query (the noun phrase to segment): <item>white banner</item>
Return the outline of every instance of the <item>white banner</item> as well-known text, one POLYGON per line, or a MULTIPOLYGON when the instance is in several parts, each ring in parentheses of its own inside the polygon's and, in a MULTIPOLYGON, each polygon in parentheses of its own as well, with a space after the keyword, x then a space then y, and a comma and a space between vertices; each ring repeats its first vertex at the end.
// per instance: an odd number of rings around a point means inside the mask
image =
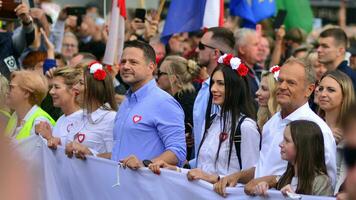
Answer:
MULTIPOLYGON (((38 199, 49 200, 76 200, 83 199, 87 200, 136 199, 172 200, 189 199, 199 200, 200 199, 232 199, 236 200, 251 199, 258 200, 267 199, 274 200, 285 199, 279 191, 270 190, 268 193, 268 198, 250 197, 245 195, 243 191, 243 187, 227 188, 228 196, 223 198, 215 193, 211 184, 203 181, 188 181, 185 175, 177 172, 166 170, 162 170, 161 176, 156 175, 145 168, 135 171, 118 167, 116 162, 99 158, 89 157, 85 161, 74 158, 70 159, 64 153, 64 149, 60 148, 56 150, 50 150, 39 136, 33 136, 19 144, 19 149, 22 155, 28 160, 29 164, 23 165, 29 168, 38 181, 33 181, 33 187, 38 189, 38 199), (119 179, 120 184, 116 185, 119 179)), ((304 200, 333 199, 335 198, 318 197, 314 196, 302 196, 304 200)))

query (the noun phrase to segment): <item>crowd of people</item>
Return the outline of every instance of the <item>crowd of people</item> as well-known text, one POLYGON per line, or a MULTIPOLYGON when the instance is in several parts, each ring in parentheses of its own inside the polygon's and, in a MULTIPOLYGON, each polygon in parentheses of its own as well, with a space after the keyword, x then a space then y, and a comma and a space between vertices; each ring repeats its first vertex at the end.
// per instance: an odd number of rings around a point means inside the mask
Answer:
POLYGON ((14 142, 19 142, 33 135, 39 135, 53 151, 61 145, 68 156, 82 159, 91 156, 114 160, 133 170, 146 166, 158 176, 163 168, 186 174, 188 181, 203 180, 214 185, 214 191, 226 197, 226 187, 233 187, 238 183, 245 184, 245 194, 267 196, 269 188, 275 188, 287 196, 292 193, 325 196, 335 196, 339 199, 356 199, 356 104, 355 99, 356 79, 355 64, 349 51, 351 41, 355 35, 349 35, 339 26, 324 26, 316 38, 299 28, 285 30, 284 26, 270 33, 266 24, 256 30, 239 27, 235 18, 228 16, 223 27, 214 27, 195 32, 174 34, 165 45, 160 40, 161 20, 156 11, 147 12, 145 22, 129 15, 125 27, 125 42, 120 61, 111 65, 102 63, 108 36, 107 22, 100 16, 97 4, 88 4, 84 13, 72 16, 67 7, 61 9, 54 17, 47 8, 60 7, 52 2, 43 2, 31 9, 22 2, 15 10, 20 22, 3 21, 0 32, 0 130, 14 142))

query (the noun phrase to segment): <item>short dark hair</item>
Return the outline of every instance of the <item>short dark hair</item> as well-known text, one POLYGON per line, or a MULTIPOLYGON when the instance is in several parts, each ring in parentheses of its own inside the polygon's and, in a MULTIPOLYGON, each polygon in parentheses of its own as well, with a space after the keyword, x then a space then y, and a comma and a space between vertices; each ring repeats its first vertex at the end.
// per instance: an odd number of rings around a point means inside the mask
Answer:
POLYGON ((330 28, 321 32, 320 35, 321 38, 331 37, 335 40, 337 44, 344 46, 346 49, 348 45, 348 38, 345 32, 340 28, 330 28))
MULTIPOLYGON (((235 40, 233 32, 228 29, 221 27, 212 27, 207 30, 207 32, 212 32, 213 34, 211 38, 213 40, 224 45, 225 45, 231 49, 232 52, 233 48, 234 50, 235 40)), ((229 52, 224 52, 227 53, 229 52)))
POLYGON ((132 40, 134 41, 129 41, 125 42, 124 47, 124 49, 127 48, 131 47, 140 49, 142 50, 147 63, 152 62, 155 64, 156 64, 156 55, 154 50, 152 46, 151 46, 147 43, 142 41, 136 40, 132 40))

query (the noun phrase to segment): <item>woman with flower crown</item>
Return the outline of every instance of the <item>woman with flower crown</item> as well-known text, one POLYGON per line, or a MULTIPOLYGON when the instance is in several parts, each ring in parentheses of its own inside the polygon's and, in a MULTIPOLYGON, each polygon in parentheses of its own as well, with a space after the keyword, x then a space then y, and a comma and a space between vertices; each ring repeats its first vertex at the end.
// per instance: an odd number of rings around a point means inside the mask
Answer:
MULTIPOLYGON (((255 121, 256 113, 252 104, 253 100, 251 97, 247 78, 248 68, 241 62, 239 58, 234 57, 230 54, 219 57, 218 65, 212 74, 210 86, 210 101, 220 107, 220 113, 217 114, 206 120, 205 130, 201 144, 198 150, 197 163, 197 168, 188 171, 187 176, 189 180, 196 180, 201 179, 211 183, 215 183, 220 180, 220 176, 224 176, 228 174, 246 169, 255 165, 258 160, 259 156, 260 134, 255 121)), ((149 168, 155 173, 160 174, 160 167, 168 168, 174 170, 181 171, 181 169, 162 162, 150 165, 149 168)))
POLYGON ((83 72, 80 76, 78 81, 72 86, 73 93, 75 94, 75 101, 84 109, 81 115, 81 119, 67 125, 62 132, 62 133, 66 132, 68 134, 54 135, 45 128, 47 127, 41 127, 38 130, 39 134, 43 135, 48 141, 49 147, 56 148, 57 145, 61 145, 66 146, 66 152, 69 157, 73 157, 73 154, 78 158, 84 159, 86 155, 93 155, 95 156, 101 154, 101 156, 105 157, 106 153, 110 153, 113 146, 113 129, 117 106, 114 99, 114 90, 111 77, 101 63, 94 61, 89 64, 85 64, 77 67, 83 67, 83 72))

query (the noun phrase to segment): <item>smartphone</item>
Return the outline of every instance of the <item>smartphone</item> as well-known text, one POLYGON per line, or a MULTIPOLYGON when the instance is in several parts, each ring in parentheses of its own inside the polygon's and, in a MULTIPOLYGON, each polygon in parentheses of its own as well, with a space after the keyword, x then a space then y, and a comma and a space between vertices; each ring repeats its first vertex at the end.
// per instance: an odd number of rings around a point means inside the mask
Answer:
POLYGON ((141 19, 142 22, 145 22, 146 10, 141 8, 137 8, 135 11, 135 18, 141 19))
POLYGON ((66 10, 68 15, 81 16, 86 14, 86 8, 84 7, 70 7, 66 8, 66 10))
POLYGON ((273 28, 275 29, 279 29, 284 22, 285 19, 287 15, 287 11, 285 10, 278 10, 277 15, 274 21, 273 28))
POLYGON ((0 9, 0 19, 7 20, 11 20, 9 21, 16 20, 18 18, 15 11, 14 10, 18 5, 22 3, 22 0, 2 0, 2 7, 0 9))

